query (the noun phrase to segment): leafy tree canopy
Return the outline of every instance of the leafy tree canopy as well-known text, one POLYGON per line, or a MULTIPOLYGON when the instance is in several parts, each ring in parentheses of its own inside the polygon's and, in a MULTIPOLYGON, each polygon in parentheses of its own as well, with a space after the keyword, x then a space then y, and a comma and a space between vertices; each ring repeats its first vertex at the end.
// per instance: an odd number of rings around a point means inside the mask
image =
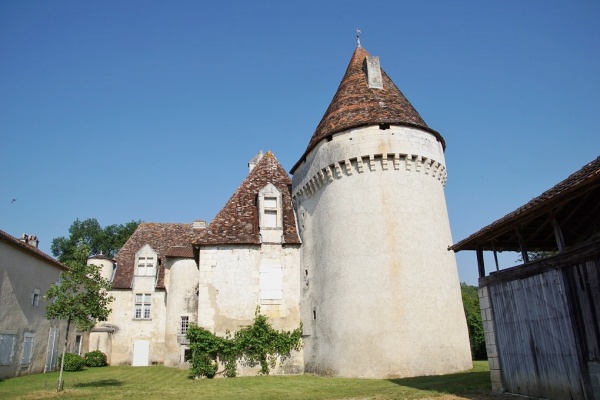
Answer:
POLYGON ((50 302, 46 307, 46 318, 51 319, 59 319, 74 323, 82 330, 89 330, 94 326, 97 320, 102 321, 106 320, 111 310, 108 306, 113 299, 108 293, 111 284, 100 275, 100 266, 86 265, 89 249, 84 243, 76 247, 72 258, 65 263, 70 268, 61 274, 60 282, 51 285, 45 294, 44 299, 50 302))
POLYGON ((107 293, 110 288, 110 282, 102 277, 100 273, 100 266, 86 264, 90 250, 86 243, 81 242, 73 248, 73 252, 65 263, 68 267, 67 271, 63 272, 59 282, 51 285, 44 296, 44 300, 50 303, 46 307, 46 318, 51 319, 67 320, 66 331, 61 360, 61 365, 59 377, 57 384, 57 391, 63 390, 63 371, 65 367, 65 357, 71 323, 75 323, 80 330, 90 330, 97 321, 106 321, 111 311, 108 305, 115 299, 107 293))
POLYGON ((487 359, 484 333, 480 309, 477 287, 468 285, 465 283, 461 283, 461 289, 463 305, 465 313, 468 329, 473 360, 483 360, 487 359))
POLYGON ((79 244, 85 244, 89 250, 88 256, 102 254, 108 257, 114 257, 118 251, 133 233, 141 222, 139 221, 132 221, 125 224, 113 224, 102 228, 95 218, 91 218, 81 221, 77 219, 74 221, 69 229, 70 237, 59 237, 52 240, 51 249, 53 256, 63 263, 67 263, 76 259, 76 254, 79 244))

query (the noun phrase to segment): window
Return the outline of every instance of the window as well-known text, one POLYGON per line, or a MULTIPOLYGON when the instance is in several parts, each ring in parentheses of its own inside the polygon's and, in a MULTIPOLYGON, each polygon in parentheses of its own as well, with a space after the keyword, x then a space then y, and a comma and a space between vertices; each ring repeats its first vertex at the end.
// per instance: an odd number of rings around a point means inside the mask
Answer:
POLYGON ((277 198, 273 197, 265 197, 263 205, 264 205, 264 227, 269 228, 278 228, 277 198))
POLYGON ((155 258, 153 257, 146 257, 140 256, 142 257, 138 257, 138 262, 137 275, 141 275, 154 276, 155 274, 155 267, 154 269, 155 264, 154 262, 155 258))
POLYGON ((81 355, 82 335, 76 335, 74 344, 73 345, 73 353, 79 355, 81 355))
POLYGON ((21 363, 22 365, 31 363, 31 361, 33 353, 33 346, 34 334, 32 333, 25 333, 24 335, 23 346, 23 350, 21 359, 21 363))
POLYGON ((187 332, 189 325, 189 316, 181 316, 180 327, 180 334, 185 335, 187 332))
POLYGON ((16 340, 16 334, 0 334, 0 365, 5 364, 11 364, 13 360, 16 340))
MULTIPOLYGON (((260 228, 268 230, 282 229, 282 194, 273 184, 269 183, 261 189, 258 195, 259 220, 260 228)), ((272 238, 278 238, 280 243, 281 237, 276 235, 272 238)), ((269 234, 265 232, 262 235, 269 234)), ((268 240, 269 243, 272 240, 268 240)))
POLYGON ((261 265, 259 277, 260 297, 261 300, 281 300, 282 298, 283 287, 282 270, 281 265, 261 265))
POLYGON ((40 298, 40 289, 35 288, 31 296, 32 301, 31 304, 33 307, 37 307, 39 306, 40 298))
POLYGON ((151 295, 152 294, 136 294, 135 307, 135 319, 150 319, 151 295))

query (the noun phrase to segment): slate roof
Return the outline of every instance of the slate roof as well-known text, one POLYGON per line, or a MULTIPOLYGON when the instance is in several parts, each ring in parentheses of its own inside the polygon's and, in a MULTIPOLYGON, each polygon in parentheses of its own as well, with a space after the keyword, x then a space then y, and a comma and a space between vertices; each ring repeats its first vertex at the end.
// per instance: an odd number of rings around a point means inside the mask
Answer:
POLYGON ((534 246, 531 250, 542 250, 546 247, 554 248, 555 244, 554 232, 549 217, 550 210, 560 223, 567 243, 583 240, 589 235, 594 235, 600 225, 599 211, 600 207, 600 156, 556 185, 517 209, 450 247, 453 251, 470 250, 476 250, 478 246, 485 250, 491 250, 491 240, 495 241, 497 250, 515 250, 519 249, 518 239, 513 232, 515 227, 519 227, 522 236, 527 243, 534 246))
POLYGON ((188 249, 186 254, 192 257, 192 248, 191 243, 195 235, 192 224, 170 223, 141 223, 136 230, 120 250, 116 257, 117 267, 116 273, 112 285, 112 289, 131 289, 133 279, 135 272, 135 255, 144 245, 148 244, 158 253, 158 257, 161 261, 158 271, 157 289, 164 289, 164 257, 173 255, 172 250, 175 246, 183 247, 188 249))
POLYGON ((69 268, 57 260, 48 255, 37 248, 33 246, 23 242, 9 234, 1 230, 0 231, 0 240, 4 241, 17 248, 32 256, 47 262, 63 270, 67 270, 69 268))
POLYGON ((289 176, 276 159, 270 150, 260 160, 214 219, 193 243, 197 245, 240 244, 260 244, 259 226, 257 200, 259 192, 269 183, 273 184, 282 194, 283 230, 283 241, 287 244, 297 244, 301 243, 298 235, 291 198, 291 180, 289 176))
POLYGON ((364 48, 358 47, 353 54, 344 76, 334 97, 312 136, 305 152, 298 163, 292 168, 292 173, 309 152, 322 140, 335 133, 352 128, 369 125, 378 125, 384 123, 416 127, 432 133, 439 140, 445 149, 445 141, 439 133, 428 127, 422 118, 385 72, 381 70, 383 82, 383 89, 369 88, 366 71, 366 57, 370 55, 364 48))

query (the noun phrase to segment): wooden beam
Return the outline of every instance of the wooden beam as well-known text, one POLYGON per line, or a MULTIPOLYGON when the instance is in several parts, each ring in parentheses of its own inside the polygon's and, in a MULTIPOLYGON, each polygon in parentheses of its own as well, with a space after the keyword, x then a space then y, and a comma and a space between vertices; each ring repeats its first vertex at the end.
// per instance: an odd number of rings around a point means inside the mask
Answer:
POLYGON ((495 262, 496 271, 499 271, 499 264, 498 259, 497 252, 494 245, 493 240, 491 243, 493 251, 494 258, 495 262))
POLYGON ((479 275, 480 278, 485 277, 485 268, 484 264, 483 251, 481 247, 478 247, 476 251, 477 255, 477 259, 479 275))
POLYGON ((551 210, 550 215, 555 238, 559 252, 564 252, 566 246, 565 245, 563 234, 559 224, 553 212, 551 210))
POLYGON ((518 228, 514 228, 516 229, 514 230, 518 240, 521 253, 524 264, 525 264, 529 263, 529 259, 526 248, 525 243, 522 236, 521 235, 518 228))

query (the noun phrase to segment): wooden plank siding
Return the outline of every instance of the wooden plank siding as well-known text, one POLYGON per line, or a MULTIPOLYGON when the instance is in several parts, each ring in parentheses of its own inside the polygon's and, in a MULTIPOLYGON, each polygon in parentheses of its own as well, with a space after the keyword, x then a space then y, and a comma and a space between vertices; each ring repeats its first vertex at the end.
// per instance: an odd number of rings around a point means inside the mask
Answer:
POLYGON ((502 378, 504 389, 509 392, 553 399, 571 399, 584 398, 580 383, 581 368, 579 363, 576 344, 572 329, 571 319, 561 276, 557 271, 549 271, 526 279, 512 281, 493 286, 489 289, 494 310, 497 343, 502 372, 502 378))
POLYGON ((599 395, 597 385, 592 383, 598 380, 597 373, 600 357, 600 256, 597 251, 587 251, 582 259, 574 260, 573 254, 563 258, 565 263, 561 265, 549 259, 545 268, 535 268, 536 273, 521 274, 517 277, 512 271, 503 277, 501 272, 488 282, 490 301, 492 305, 497 348, 501 372, 503 389, 508 392, 557 400, 593 398, 599 395))

